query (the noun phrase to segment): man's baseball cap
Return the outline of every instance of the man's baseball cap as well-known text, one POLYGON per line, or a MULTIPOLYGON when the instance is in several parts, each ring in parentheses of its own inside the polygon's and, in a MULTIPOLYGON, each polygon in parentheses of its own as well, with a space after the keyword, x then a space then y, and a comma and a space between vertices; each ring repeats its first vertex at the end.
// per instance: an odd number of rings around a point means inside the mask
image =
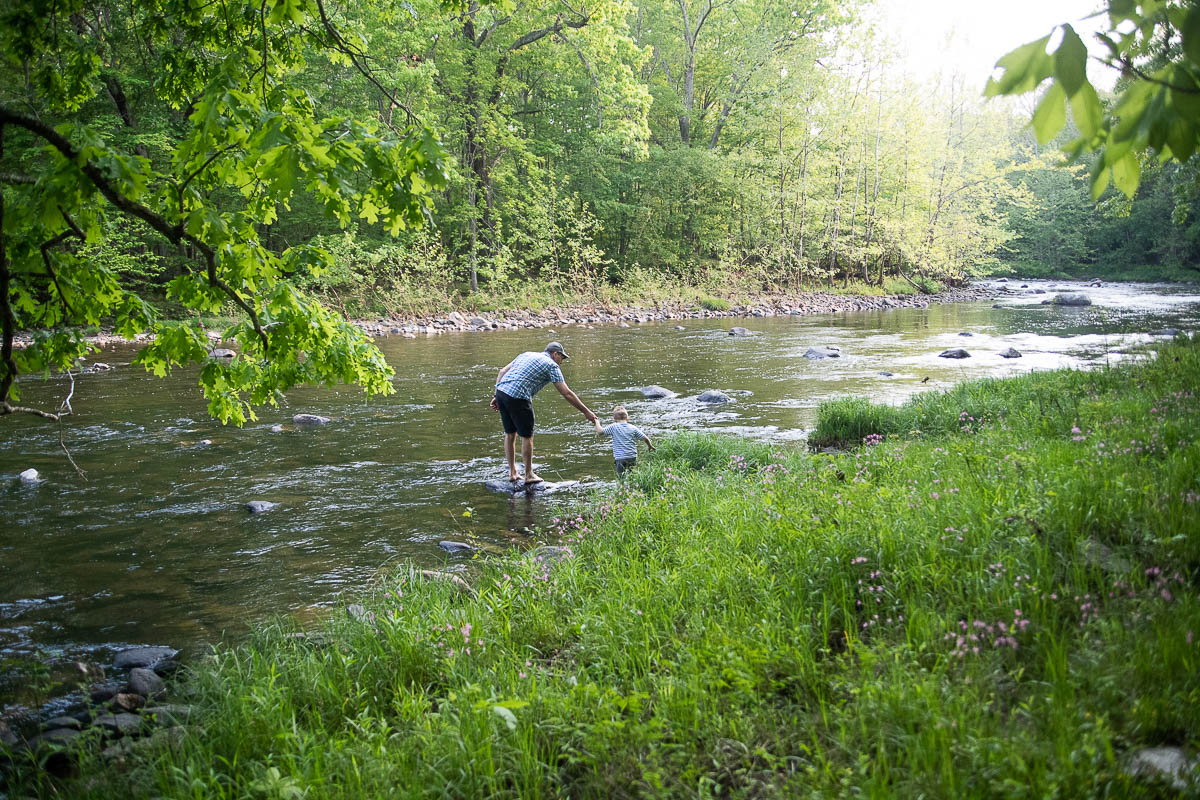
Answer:
POLYGON ((569 356, 565 351, 563 347, 560 343, 555 341, 556 342, 550 342, 545 348, 545 353, 560 353, 564 359, 569 358, 569 356))

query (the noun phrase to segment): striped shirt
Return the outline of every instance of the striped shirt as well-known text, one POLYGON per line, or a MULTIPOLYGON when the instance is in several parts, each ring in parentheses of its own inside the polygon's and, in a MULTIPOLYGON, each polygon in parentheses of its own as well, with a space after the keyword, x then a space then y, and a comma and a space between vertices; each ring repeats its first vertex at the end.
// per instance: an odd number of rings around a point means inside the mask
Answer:
POLYGON ((637 441, 649 438, 638 428, 625 420, 607 425, 603 429, 604 435, 611 437, 613 441, 613 456, 615 460, 636 459, 637 455, 637 441))
POLYGON ((530 399, 550 382, 563 382, 564 378, 558 365, 551 356, 544 352, 530 352, 521 353, 512 362, 508 370, 494 388, 514 398, 530 399))

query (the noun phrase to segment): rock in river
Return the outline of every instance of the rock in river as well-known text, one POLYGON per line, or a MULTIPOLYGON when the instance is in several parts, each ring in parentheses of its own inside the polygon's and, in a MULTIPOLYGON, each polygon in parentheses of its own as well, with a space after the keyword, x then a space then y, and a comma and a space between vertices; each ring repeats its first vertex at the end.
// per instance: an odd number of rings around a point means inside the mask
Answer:
POLYGON ((330 422, 330 418, 313 414, 302 413, 298 414, 293 417, 293 423, 297 425, 324 425, 330 422))
POLYGON ((1000 357, 1008 359, 1014 358, 1018 358, 1022 357, 1022 354, 1014 348, 1010 347, 1005 350, 1000 352, 999 355, 1000 357))
POLYGON ((830 348, 823 349, 809 348, 804 355, 805 358, 811 360, 822 360, 828 358, 839 358, 841 354, 830 348))
POLYGON ((215 359, 231 360, 236 356, 236 352, 234 350, 225 348, 215 348, 209 352, 209 357, 215 359))
POLYGON ((114 669, 127 669, 139 667, 153 668, 158 663, 175 657, 179 651, 170 647, 158 646, 131 648, 118 653, 114 659, 114 669))
POLYGON ((1061 293, 1056 295, 1052 298, 1051 303, 1055 305, 1070 306, 1089 306, 1093 303, 1086 294, 1080 293, 1061 293))
POLYGON ((551 482, 547 481, 526 485, 523 480, 511 481, 499 479, 485 481, 485 487, 492 491, 509 494, 513 496, 541 494, 554 492, 561 489, 577 485, 578 481, 551 482))
POLYGON ((706 390, 696 397, 699 402, 713 404, 725 403, 730 402, 732 398, 720 390, 706 390))
POLYGON ((133 692, 147 698, 159 696, 165 691, 165 683, 156 673, 151 670, 143 668, 135 668, 130 671, 129 680, 129 685, 133 692))
POLYGON ((651 385, 639 389, 645 398, 652 399, 673 398, 678 396, 678 394, 658 385, 651 385))
POLYGON ((959 348, 953 348, 944 351, 939 354, 939 357, 945 358, 958 359, 969 358, 970 354, 966 350, 959 348))
POLYGON ((754 334, 749 330, 740 326, 734 326, 729 329, 729 335, 734 336, 751 336, 754 334))
POLYGON ((247 502, 244 507, 252 514, 256 514, 268 511, 278 506, 278 503, 260 500, 256 500, 247 502))
POLYGON ((41 482, 40 475, 36 469, 30 468, 21 472, 18 477, 21 484, 26 485, 35 485, 41 482))
POLYGON ((451 554, 466 553, 474 552, 476 548, 468 544, 449 540, 444 540, 437 543, 440 548, 451 554))

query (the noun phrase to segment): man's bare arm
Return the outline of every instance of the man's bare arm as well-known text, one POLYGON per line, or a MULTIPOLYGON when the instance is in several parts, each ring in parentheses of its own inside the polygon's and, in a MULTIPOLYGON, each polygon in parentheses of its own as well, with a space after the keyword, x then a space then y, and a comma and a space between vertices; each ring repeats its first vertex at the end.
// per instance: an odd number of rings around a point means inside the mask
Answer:
POLYGON ((567 385, 564 381, 556 381, 554 386, 564 398, 569 403, 583 414, 589 422, 594 422, 597 416, 592 412, 588 408, 567 385))

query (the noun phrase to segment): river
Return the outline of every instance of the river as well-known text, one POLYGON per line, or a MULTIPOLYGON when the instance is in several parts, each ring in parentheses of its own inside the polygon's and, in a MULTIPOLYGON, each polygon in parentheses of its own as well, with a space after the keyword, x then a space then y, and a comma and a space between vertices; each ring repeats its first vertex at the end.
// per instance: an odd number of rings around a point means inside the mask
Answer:
MULTIPOLYGON (((836 315, 686 321, 614 326, 451 334, 377 342, 396 372, 394 395, 369 401, 354 387, 294 390, 281 409, 265 409, 241 430, 208 420, 192 368, 159 380, 130 365, 76 378, 72 415, 62 425, 63 440, 87 478, 80 478, 60 448, 58 425, 23 414, 0 419, 0 699, 9 716, 34 713, 45 697, 29 690, 29 664, 50 664, 56 672, 77 659, 106 664, 114 651, 133 644, 165 644, 193 651, 279 614, 316 618, 374 580, 381 568, 406 563, 463 570, 469 558, 445 554, 439 540, 470 540, 499 548, 530 545, 550 520, 613 479, 610 446, 549 387, 538 396, 537 471, 550 480, 581 480, 578 491, 516 500, 484 490, 483 481, 505 476, 498 419, 486 406, 497 370, 515 355, 557 338, 572 356, 563 369, 568 383, 606 422, 617 403, 651 436, 690 428, 801 444, 822 400, 853 393, 889 403, 967 379, 1091 365, 1128 357, 1123 350, 1165 328, 1200 329, 1200 290, 1187 286, 1109 285, 1099 288, 1028 281, 1029 288, 985 302, 836 315), (1095 304, 1081 309, 1041 305, 1050 289, 1087 292, 1095 304), (706 407, 693 397, 711 387, 734 395, 728 405, 706 407), (657 383, 681 395, 671 400, 644 400, 637 388, 657 383), (333 418, 327 426, 297 428, 290 419, 303 411, 333 418), (809 361, 808 347, 839 347, 842 358, 809 361), (16 475, 33 466, 45 480, 35 487, 21 486, 16 475), (251 515, 243 506, 250 499, 277 502, 270 512, 251 515), (938 352, 957 346, 970 351, 968 360, 939 359, 938 352), (727 335, 733 324, 754 330, 752 338, 727 335), (1024 354, 1017 360, 997 356, 1009 346, 1024 354)), ((22 380, 23 403, 53 408, 67 391, 65 380, 22 380)), ((127 364, 135 351, 121 346, 94 356, 113 365, 127 364)))

